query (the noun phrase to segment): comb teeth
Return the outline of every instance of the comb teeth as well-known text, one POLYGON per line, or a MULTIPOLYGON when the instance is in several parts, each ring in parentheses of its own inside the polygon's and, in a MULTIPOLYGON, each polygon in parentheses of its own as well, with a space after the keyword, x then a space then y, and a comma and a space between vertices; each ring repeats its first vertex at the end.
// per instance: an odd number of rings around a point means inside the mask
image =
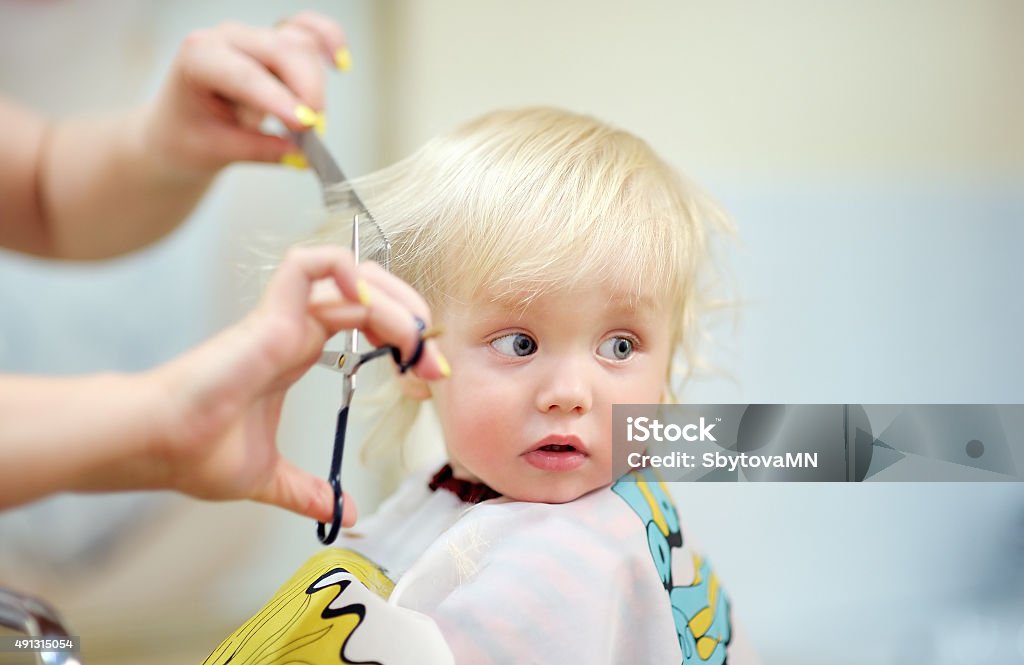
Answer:
POLYGON ((330 209, 339 208, 358 208, 363 206, 361 202, 352 189, 348 188, 334 187, 329 187, 324 189, 324 200, 326 207, 330 209))

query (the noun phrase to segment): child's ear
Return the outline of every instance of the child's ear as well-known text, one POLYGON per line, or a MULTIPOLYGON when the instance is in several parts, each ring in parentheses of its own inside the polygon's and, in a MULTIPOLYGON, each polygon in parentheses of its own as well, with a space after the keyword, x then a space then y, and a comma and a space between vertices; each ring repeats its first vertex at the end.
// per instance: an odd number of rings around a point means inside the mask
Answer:
POLYGON ((429 383, 415 375, 412 371, 402 374, 398 377, 399 385, 403 395, 407 398, 418 401, 423 401, 432 397, 429 383))

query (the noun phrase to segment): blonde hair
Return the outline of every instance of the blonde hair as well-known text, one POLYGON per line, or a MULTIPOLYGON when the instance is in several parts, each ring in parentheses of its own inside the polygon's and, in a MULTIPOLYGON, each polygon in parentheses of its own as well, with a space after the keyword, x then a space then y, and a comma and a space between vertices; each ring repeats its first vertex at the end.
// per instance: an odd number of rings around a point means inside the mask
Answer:
MULTIPOLYGON (((670 304, 673 323, 671 338, 676 355, 666 378, 666 395, 673 397, 673 376, 688 377, 695 365, 701 315, 708 304, 705 282, 714 231, 730 229, 724 214, 704 193, 681 177, 636 136, 583 115, 552 108, 527 108, 491 112, 429 142, 403 161, 350 183, 374 216, 380 230, 361 224, 365 253, 381 256, 382 232, 391 244, 391 271, 420 291, 436 313, 451 299, 470 302, 481 297, 522 307, 543 293, 600 285, 637 303, 642 296, 670 304)), ((319 240, 348 244, 352 211, 334 215, 319 235, 319 240)), ((415 416, 415 405, 406 404, 397 415, 403 429, 415 416)))

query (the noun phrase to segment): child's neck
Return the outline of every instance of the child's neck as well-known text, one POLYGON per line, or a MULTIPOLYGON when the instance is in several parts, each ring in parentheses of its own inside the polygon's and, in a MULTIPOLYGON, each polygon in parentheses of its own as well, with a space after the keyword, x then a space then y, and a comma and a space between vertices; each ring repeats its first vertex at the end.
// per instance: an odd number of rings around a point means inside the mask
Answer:
POLYGON ((450 459, 448 463, 452 470, 452 474, 454 478, 465 481, 478 483, 482 481, 454 459, 450 459))
POLYGON ((441 490, 450 492, 464 502, 474 504, 490 499, 497 498, 502 495, 482 482, 465 480, 454 477, 452 468, 450 464, 446 464, 437 472, 428 484, 429 488, 433 491, 441 490))

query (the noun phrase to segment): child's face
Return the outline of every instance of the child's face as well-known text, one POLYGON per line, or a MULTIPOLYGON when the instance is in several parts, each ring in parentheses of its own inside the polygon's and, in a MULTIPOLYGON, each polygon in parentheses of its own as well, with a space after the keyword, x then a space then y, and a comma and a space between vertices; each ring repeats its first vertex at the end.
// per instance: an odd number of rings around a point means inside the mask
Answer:
POLYGON ((475 477, 505 495, 518 500, 555 503, 570 501, 612 481, 612 404, 617 403, 660 403, 671 353, 669 310, 663 303, 643 303, 635 310, 602 288, 569 293, 546 295, 534 300, 525 310, 510 311, 507 306, 486 302, 446 305, 438 318, 448 332, 438 341, 454 372, 449 380, 433 384, 432 390, 453 469, 460 477, 475 477))

